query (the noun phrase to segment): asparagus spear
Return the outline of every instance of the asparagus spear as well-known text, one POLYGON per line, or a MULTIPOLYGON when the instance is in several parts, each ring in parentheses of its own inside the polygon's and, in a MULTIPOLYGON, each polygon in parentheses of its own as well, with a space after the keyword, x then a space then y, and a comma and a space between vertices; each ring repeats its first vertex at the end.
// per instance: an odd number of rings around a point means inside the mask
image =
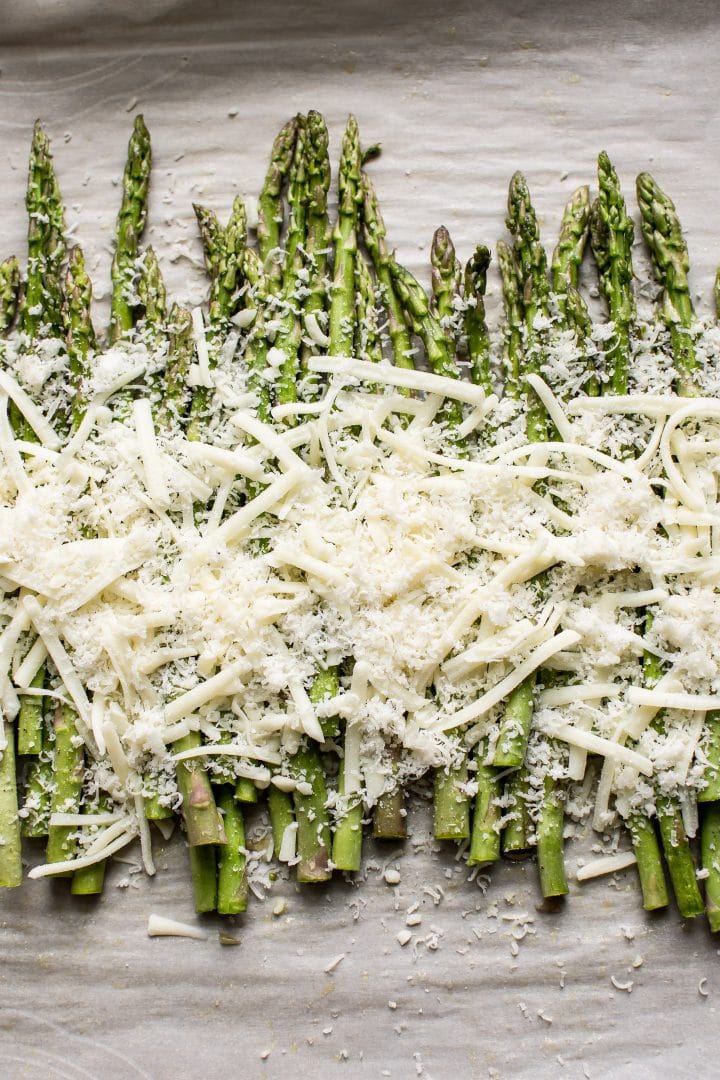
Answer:
POLYGON ((24 297, 21 308, 21 328, 31 340, 41 336, 59 336, 61 297, 61 267, 65 252, 63 207, 48 140, 38 121, 34 126, 26 199, 29 223, 28 236, 28 266, 24 297))
POLYGON ((0 334, 5 334, 13 324, 18 304, 20 281, 20 270, 17 256, 12 256, 0 263, 0 334))
POLYGON ((303 302, 303 309, 305 320, 323 315, 327 306, 327 296, 326 281, 331 237, 327 205, 327 199, 331 176, 328 152, 328 133, 324 118, 312 109, 307 115, 306 126, 306 152, 305 161, 307 202, 306 207, 306 230, 305 249, 308 273, 307 294, 303 302))
POLYGON ((213 211, 193 202, 193 207, 198 224, 207 272, 211 280, 217 277, 224 238, 224 230, 219 221, 217 216, 213 211))
POLYGON ((394 362, 399 367, 410 368, 414 366, 411 340, 404 309, 394 284, 389 264, 389 253, 387 248, 385 224, 381 215, 375 189, 369 177, 363 172, 361 180, 363 223, 363 235, 366 247, 371 257, 379 284, 379 291, 387 312, 388 320, 388 331, 392 346, 394 362))
POLYGON ((5 733, 6 744, 0 752, 0 888, 10 888, 19 886, 22 882, 21 843, 20 821, 18 810, 15 744, 15 733, 11 724, 5 724, 5 733))
POLYGON ((176 426, 184 422, 190 403, 190 398, 187 388, 187 379, 195 348, 193 336, 192 317, 187 309, 174 304, 169 314, 168 325, 169 334, 168 357, 165 369, 163 386, 157 419, 161 428, 172 430, 176 426))
POLYGON ((454 349, 457 343, 457 327, 453 324, 457 317, 457 302, 460 297, 462 281, 462 269, 458 260, 449 232, 445 226, 440 226, 434 234, 431 246, 431 259, 432 313, 444 328, 447 340, 454 349))
POLYGON ((691 396, 697 392, 693 377, 697 364, 692 333, 695 316, 688 280, 689 258, 687 246, 673 202, 661 189, 649 173, 643 172, 637 178, 637 194, 641 217, 641 230, 651 253, 656 276, 663 289, 662 316, 669 330, 674 361, 677 372, 677 391, 684 396, 691 396))
POLYGON ((133 131, 130 138, 122 185, 123 189, 121 204, 116 225, 116 243, 111 272, 112 282, 110 332, 110 342, 117 342, 132 329, 136 321, 136 299, 134 289, 140 240, 145 227, 151 162, 150 136, 142 116, 138 114, 134 121, 133 131))
POLYGON ((330 301, 329 346, 329 355, 351 355, 353 347, 354 323, 354 284, 359 208, 362 198, 361 187, 361 156, 358 126, 354 116, 349 116, 343 140, 338 179, 339 191, 338 217, 333 231, 334 261, 333 282, 330 301))
MULTIPOLYGON (((515 263, 518 284, 522 287, 522 307, 525 330, 525 349, 521 356, 520 380, 526 400, 526 431, 529 442, 542 442, 549 438, 548 420, 542 403, 524 381, 529 373, 540 372, 545 355, 543 331, 537 327, 537 318, 548 318, 548 301, 547 258, 540 239, 537 220, 525 178, 517 172, 510 182, 507 226, 515 239, 515 263)), ((547 898, 565 895, 568 891, 563 854, 563 813, 564 799, 559 782, 549 773, 545 776, 536 830, 539 874, 543 896, 547 898)), ((523 768, 532 719, 534 690, 537 675, 533 673, 509 695, 493 761, 494 766, 523 768)), ((521 786, 516 794, 521 799, 524 792, 521 786)), ((524 778, 518 778, 518 784, 524 786, 524 778)))
POLYGON ((285 181, 292 163, 298 127, 298 117, 293 117, 283 127, 276 138, 272 149, 270 162, 258 203, 258 219, 257 234, 259 253, 272 291, 280 285, 282 274, 280 255, 280 239, 283 221, 282 193, 285 181))
MULTIPOLYGON (((691 330, 695 317, 687 275, 689 268, 688 250, 674 205, 648 173, 641 173, 637 179, 637 194, 641 215, 641 229, 652 256, 656 276, 663 288, 662 317, 669 329, 676 371, 676 390, 680 395, 691 396, 697 392, 694 375, 698 365, 691 330)), ((678 801, 659 792, 656 797, 656 810, 661 841, 678 908, 683 918, 701 914, 704 908, 695 873, 694 858, 684 830, 678 801)), ((643 665, 646 684, 652 685, 661 677, 662 669, 659 659, 646 652, 643 665)), ((717 714, 710 714, 707 719, 711 733, 718 723, 717 714)), ((661 712, 652 724, 660 732, 664 727, 661 712)), ((652 624, 652 616, 649 611, 646 616, 646 631, 652 624)), ((717 769, 719 757, 712 763, 717 769)))
POLYGON ((577 289, 579 273, 589 232, 590 214, 589 187, 581 186, 573 193, 564 210, 558 242, 554 251, 551 264, 553 287, 557 299, 559 313, 563 318, 566 313, 566 299, 569 288, 577 289))
POLYGON ((357 317, 355 321, 355 332, 354 355, 362 359, 379 363, 382 359, 382 344, 378 321, 378 310, 374 284, 370 275, 369 268, 363 256, 358 254, 355 270, 356 290, 355 298, 357 317))
POLYGON ((590 221, 591 244, 598 268, 600 287, 606 298, 615 333, 607 353, 610 385, 613 393, 622 394, 627 392, 628 370, 630 355, 630 330, 635 317, 635 305, 632 286, 633 275, 631 250, 634 236, 634 226, 628 215, 616 172, 605 152, 601 152, 598 159, 599 195, 592 207, 590 221))
POLYGON ((267 355, 266 314, 269 303, 269 284, 263 270, 260 258, 252 248, 246 248, 243 258, 243 274, 250 287, 248 302, 256 311, 252 332, 246 345, 244 358, 248 374, 248 385, 257 397, 257 416, 264 422, 270 422, 271 399, 270 384, 267 377, 267 355))
POLYGON ((505 345, 504 349, 505 367, 505 394, 512 398, 519 398, 521 393, 520 378, 520 370, 523 342, 523 322, 522 291, 519 267, 514 249, 503 241, 499 241, 496 250, 502 281, 505 322, 505 345))
POLYGON ((289 223, 285 244, 285 263, 283 275, 282 294, 283 311, 278 320, 279 324, 274 344, 283 356, 276 386, 277 399, 281 403, 294 402, 297 398, 298 355, 301 342, 302 328, 300 317, 300 306, 296 295, 304 262, 304 246, 306 235, 307 188, 306 183, 306 122, 304 117, 298 117, 296 141, 288 188, 289 223))
POLYGON ((479 245, 466 265, 464 275, 465 299, 466 306, 464 316, 471 380, 482 387, 489 394, 493 390, 490 366, 490 339, 486 321, 484 301, 487 281, 487 272, 491 257, 489 249, 483 245, 479 245))
POLYGON ((77 245, 70 252, 68 269, 65 284, 65 299, 63 307, 63 319, 69 358, 70 380, 72 391, 72 422, 75 429, 79 426, 85 413, 86 402, 83 390, 83 383, 88 374, 88 356, 96 347, 96 341, 90 313, 92 294, 92 285, 86 272, 83 252, 77 245))
POLYGON ((153 247, 148 247, 143 254, 137 288, 140 309, 142 313, 142 327, 147 345, 151 349, 157 347, 163 335, 167 316, 166 303, 166 291, 161 270, 153 247))

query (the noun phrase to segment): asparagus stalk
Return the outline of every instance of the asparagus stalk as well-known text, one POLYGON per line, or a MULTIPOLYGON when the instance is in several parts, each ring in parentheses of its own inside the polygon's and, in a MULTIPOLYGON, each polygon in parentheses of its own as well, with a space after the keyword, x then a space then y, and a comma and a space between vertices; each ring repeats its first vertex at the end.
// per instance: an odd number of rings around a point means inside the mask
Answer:
MULTIPOLYGON (((695 318, 688 282, 689 259, 688 250, 674 205, 648 172, 637 177, 636 189, 641 216, 641 230, 651 253, 656 276, 663 289, 661 315, 669 330, 676 372, 676 390, 682 396, 692 396, 698 391, 693 377, 698 365, 691 331, 695 318)), ((693 917, 705 910, 697 882, 694 858, 685 833, 678 800, 658 792, 656 803, 658 825, 664 854, 679 911, 683 917, 693 917)), ((652 685, 661 677, 662 669, 659 659, 646 652, 643 665, 646 684, 652 685)), ((658 730, 663 731, 663 720, 661 712, 652 724, 658 730)), ((646 631, 652 624, 652 616, 649 611, 646 616, 646 631)), ((717 719, 712 713, 708 719, 712 729, 717 719)), ((712 763, 717 767, 719 759, 712 763)))
POLYGON ((635 305, 632 284, 633 275, 631 250, 634 236, 634 226, 628 215, 616 172, 605 152, 601 152, 598 159, 599 196, 591 208, 590 233, 591 243, 598 269, 600 287, 607 301, 610 317, 614 325, 614 336, 607 352, 610 388, 614 394, 623 394, 627 392, 630 351, 630 332, 635 316, 635 305))
MULTIPOLYGON (((216 806, 210 782, 204 769, 199 765, 198 760, 190 758, 178 762, 176 769, 178 788, 182 798, 182 814, 186 830, 188 842, 191 848, 212 845, 221 845, 226 843, 226 838, 221 817, 216 806)), ((174 743, 176 753, 199 747, 202 741, 199 732, 192 732, 174 743)))
MULTIPOLYGON (((54 786, 51 797, 51 813, 75 813, 79 812, 84 770, 84 757, 82 747, 77 745, 78 739, 74 710, 66 705, 60 705, 55 710, 53 726, 54 736, 53 770, 54 786)), ((73 827, 49 825, 46 858, 48 863, 65 861, 73 857, 78 849, 73 827)))
POLYGON ((564 210, 558 242, 554 251, 551 264, 553 287, 557 300, 559 314, 563 319, 566 314, 566 299, 569 289, 577 289, 580 269, 589 232, 590 212, 589 187, 581 186, 573 193, 564 210))
POLYGON ((299 117, 294 117, 283 126, 272 147, 270 163, 259 199, 257 234, 259 254, 272 291, 279 287, 282 277, 282 265, 280 257, 280 239, 283 221, 282 191, 293 160, 299 117))
POLYGON ((512 398, 519 398, 521 393, 520 380, 520 370, 523 342, 523 323, 522 290, 519 267, 514 249, 503 241, 499 241, 496 248, 502 283, 505 320, 505 343, 504 348, 505 370, 505 394, 512 398))
POLYGON ((230 785, 222 785, 217 798, 217 804, 222 816, 227 842, 220 850, 218 860, 217 895, 217 909, 220 914, 231 915, 241 913, 247 909, 248 889, 246 871, 245 840, 244 822, 241 808, 236 800, 234 787, 230 785))
POLYGON ((18 260, 16 256, 12 256, 0 263, 0 335, 5 334, 13 324, 18 305, 20 285, 20 269, 18 260))
POLYGON ((0 752, 0 888, 10 888, 19 886, 22 882, 21 841, 20 819, 18 811, 18 801, 15 746, 15 733, 11 724, 5 724, 5 733, 6 744, 0 752))
POLYGON ((456 256, 455 248, 446 226, 440 226, 434 234, 431 246, 431 261, 432 313, 444 329, 448 341, 454 349, 457 343, 457 329, 458 302, 460 298, 462 282, 462 268, 456 256))
POLYGON ((136 309, 135 282, 140 241, 146 222, 151 159, 150 137, 142 116, 138 114, 134 121, 133 131, 130 138, 122 185, 122 199, 116 225, 116 241, 111 273, 112 283, 110 329, 110 340, 115 343, 131 331, 136 321, 136 309))
POLYGON ((330 302, 329 341, 329 355, 351 355, 353 347, 354 327, 354 287, 359 209, 362 197, 361 188, 361 153, 357 121, 351 115, 348 120, 343 142, 339 170, 339 196, 338 217, 333 231, 334 261, 333 281, 330 302))
POLYGON ((193 207, 197 221, 203 250, 203 254, 208 275, 212 281, 217 277, 218 273, 224 239, 224 231, 217 216, 213 211, 193 202, 193 207))
POLYGON ((148 247, 142 257, 142 264, 137 286, 139 305, 142 312, 142 326, 146 342, 151 349, 157 347, 162 337, 167 318, 166 299, 166 291, 161 271, 155 251, 152 247, 148 247))
POLYGON ((375 289, 368 266, 363 256, 358 254, 355 270, 356 290, 356 310, 354 355, 364 360, 379 363, 382 359, 382 342, 379 328, 375 289))
POLYGON ((380 211, 376 193, 372 181, 364 172, 361 181, 364 242, 372 260, 379 285, 379 290, 387 312, 388 322, 388 331, 392 346, 394 362, 398 367, 410 368, 414 366, 411 340, 404 309, 394 284, 389 264, 390 255, 387 248, 385 224, 380 211))
POLYGON ((92 294, 92 285, 86 272, 83 252, 77 245, 70 252, 68 269, 65 284, 65 299, 63 307, 63 319, 69 358, 70 380, 72 391, 72 422, 74 430, 78 428, 85 413, 87 403, 83 390, 83 384, 88 374, 88 356, 96 347, 96 341, 90 313, 92 294))
POLYGON ((464 275, 465 303, 464 322, 470 366, 470 376, 472 381, 483 388, 489 394, 493 390, 490 366, 490 341, 485 312, 485 296, 487 280, 487 272, 491 257, 489 249, 483 245, 478 245, 466 265, 464 275))
MULTIPOLYGON (((525 179, 519 172, 511 179, 508 202, 508 228, 515 238, 515 255, 519 282, 522 286, 522 300, 525 329, 525 350, 522 355, 521 386, 530 372, 540 372, 545 358, 543 331, 537 328, 537 317, 548 318, 548 300, 547 259, 539 234, 537 219, 525 179)), ((544 780, 536 830, 536 838, 541 889, 545 898, 564 896, 568 891, 564 863, 563 838, 564 796, 561 785, 550 774, 544 780)), ((509 697, 493 763, 497 766, 521 767, 525 757, 532 719, 534 690, 536 674, 523 681, 509 697)), ((544 407, 527 383, 523 387, 526 403, 526 429, 529 442, 543 442, 551 436, 544 407)))
POLYGON ((33 133, 26 200, 29 221, 28 238, 28 266, 24 297, 21 308, 21 329, 32 340, 40 336, 59 336, 61 299, 61 267, 65 252, 63 207, 48 139, 37 121, 33 133))
POLYGON ((306 213, 307 199, 306 176, 306 122, 304 117, 298 117, 297 133, 293 161, 290 173, 288 193, 289 217, 288 230, 285 243, 285 264, 283 276, 282 295, 283 311, 278 321, 279 325, 274 345, 283 355, 276 386, 277 399, 281 404, 297 401, 298 357, 302 333, 302 325, 300 319, 300 305, 296 294, 304 266, 304 246, 306 235, 306 213))
POLYGON ((661 315, 669 330, 677 378, 677 392, 683 396, 691 396, 697 392, 693 376, 698 364, 691 331, 695 321, 695 314, 688 281, 689 259, 688 251, 674 204, 648 172, 642 172, 637 179, 637 194, 641 217, 641 231, 651 253, 656 276, 663 289, 661 315))
POLYGON ((307 115, 306 126, 306 153, 305 162, 307 199, 306 210, 306 229, 305 250, 308 276, 307 293, 303 302, 303 312, 306 325, 310 319, 324 319, 328 301, 326 284, 331 236, 327 204, 331 175, 328 151, 328 133, 324 118, 312 109, 307 115))

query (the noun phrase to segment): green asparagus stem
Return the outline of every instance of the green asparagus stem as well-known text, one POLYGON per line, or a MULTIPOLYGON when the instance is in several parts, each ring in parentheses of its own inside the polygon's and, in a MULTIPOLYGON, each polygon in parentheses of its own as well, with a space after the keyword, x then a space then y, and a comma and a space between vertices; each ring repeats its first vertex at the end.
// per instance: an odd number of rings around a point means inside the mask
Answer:
POLYGON ((306 212, 306 236, 305 249, 308 265, 308 293, 303 302, 304 317, 320 315, 325 312, 327 305, 326 279, 328 271, 328 255, 331 239, 327 202, 331 176, 328 148, 328 133, 324 118, 312 109, 307 115, 306 128, 306 157, 305 162, 307 201, 306 212))
POLYGON ((21 838, 16 775, 15 733, 11 725, 5 724, 6 745, 0 753, 0 888, 13 888, 22 884, 21 838))
POLYGON ((61 336, 61 266, 65 255, 63 207, 48 140, 37 121, 33 133, 26 200, 29 221, 28 240, 28 266, 25 293, 21 309, 21 329, 32 340, 40 336, 61 336))
POLYGON ((53 768, 51 744, 47 743, 38 759, 33 758, 27 768, 21 832, 24 837, 33 838, 47 837, 51 805, 51 795, 53 787, 53 768))
MULTIPOLYGON (((309 691, 310 700, 314 704, 318 704, 337 695, 339 691, 339 679, 337 667, 330 667, 325 669, 319 669, 315 675, 309 691)), ((330 739, 337 737, 340 733, 338 717, 322 717, 321 726, 324 737, 330 739)))
POLYGON ((292 795, 298 828, 296 850, 300 860, 296 869, 298 882, 317 883, 328 880, 331 876, 329 861, 331 845, 331 831, 326 807, 327 794, 324 770, 318 746, 306 739, 290 762, 291 773, 297 784, 310 787, 310 791, 304 794, 296 788, 292 795))
POLYGON ((394 789, 381 795, 373 809, 373 816, 372 835, 375 840, 398 840, 405 839, 407 835, 407 813, 405 807, 405 799, 402 787, 398 784, 394 789))
MULTIPOLYGON (((56 708, 54 716, 54 746, 53 765, 54 787, 51 799, 51 813, 75 813, 79 812, 84 770, 82 746, 77 746, 76 714, 70 706, 61 705, 56 708)), ((49 826, 46 858, 48 863, 62 862, 72 858, 77 850, 77 841, 71 837, 76 830, 70 826, 49 826)))
POLYGON ((218 806, 222 814, 227 843, 218 852, 217 909, 220 914, 232 915, 246 911, 248 899, 248 888, 246 872, 245 833, 242 811, 235 799, 233 786, 223 785, 219 791, 217 799, 218 806))
POLYGON ((558 310, 561 317, 565 316, 566 298, 569 288, 577 289, 580 269, 589 232, 590 214, 589 187, 581 186, 572 195, 564 210, 558 242, 553 254, 551 265, 553 289, 557 297, 558 310))
POLYGON ((478 745, 476 755, 476 767, 474 778, 477 784, 477 792, 475 796, 471 834, 471 841, 467 861, 470 866, 481 865, 497 861, 500 857, 500 821, 501 813, 498 801, 501 793, 501 785, 497 777, 497 770, 484 764, 487 747, 486 741, 482 740, 478 745))
POLYGON ((306 175, 306 122, 304 117, 298 117, 298 123, 294 157, 290 173, 288 193, 289 217, 288 230, 285 242, 285 263, 281 298, 283 305, 274 345, 283 355, 276 386, 277 399, 279 403, 289 403, 297 400, 298 359, 302 333, 299 304, 296 293, 304 267, 304 248, 306 237, 306 210, 307 198, 306 175))
MULTIPOLYGON (((245 250, 247 245, 247 216, 243 200, 238 195, 234 200, 228 225, 223 234, 223 242, 220 248, 217 263, 217 272, 211 283, 210 308, 210 323, 212 328, 224 330, 226 321, 236 312, 238 300, 237 293, 242 281, 242 270, 245 250)), ((211 363, 214 358, 211 350, 211 363)))
MULTIPOLYGON (((72 895, 87 896, 96 896, 102 893, 104 885, 106 865, 106 859, 88 866, 78 869, 73 872, 70 890, 72 895)), ((83 812, 109 812, 112 808, 112 801, 108 798, 95 799, 88 807, 87 803, 83 805, 83 812)))
POLYGON ((246 804, 254 804, 258 802, 258 790, 255 784, 251 779, 244 777, 238 777, 235 786, 235 798, 238 802, 246 804))
POLYGON ((543 795, 536 830, 539 875, 543 897, 547 899, 566 895, 569 891, 565 870, 563 849, 564 845, 563 829, 564 825, 564 795, 561 782, 546 774, 543 783, 543 795))
POLYGON ((257 254, 250 248, 246 248, 243 258, 243 274, 250 287, 249 305, 255 308, 257 313, 253 325, 252 332, 246 345, 244 358, 248 374, 249 387, 257 397, 257 417, 264 422, 269 422, 271 418, 271 400, 270 383, 267 377, 267 343, 265 317, 269 301, 269 285, 262 268, 261 262, 257 254))
POLYGON ((483 388, 489 395, 493 390, 490 363, 490 339, 486 321, 485 300, 487 273, 491 258, 490 250, 483 245, 478 245, 466 265, 464 276, 465 302, 464 322, 470 366, 470 376, 472 381, 483 388))
POLYGON ((378 311, 374 285, 366 262, 362 255, 358 255, 355 269, 356 291, 356 314, 354 355, 369 362, 380 362, 382 358, 382 345, 378 321, 378 311))
POLYGON ((63 318, 70 369, 70 382, 72 389, 72 427, 76 430, 82 421, 87 405, 83 388, 84 381, 89 374, 88 357, 96 348, 96 340, 91 318, 92 286, 86 271, 82 250, 76 246, 71 250, 65 284, 65 297, 63 307, 63 318))
POLYGON ((698 802, 706 803, 720 801, 720 713, 713 712, 706 715, 706 739, 705 752, 707 760, 704 777, 706 785, 697 795, 698 802))
POLYGON ((631 250, 634 236, 634 226, 628 215, 617 175, 606 153, 601 151, 598 160, 599 195, 591 210, 590 225, 591 244, 598 268, 600 288, 606 298, 615 333, 607 352, 611 393, 622 394, 627 392, 630 351, 630 332, 635 316, 635 305, 632 284, 633 275, 631 250))
POLYGON ((688 281, 689 259, 688 251, 674 204, 660 188, 649 173, 643 172, 637 178, 637 195, 641 216, 641 230, 651 253, 656 276, 663 289, 662 316, 669 330, 677 376, 678 392, 683 396, 691 396, 698 392, 693 377, 698 365, 691 330, 696 319, 688 281))
POLYGON ((191 313, 187 309, 174 304, 170 312, 168 323, 169 335, 168 355, 157 414, 157 420, 160 427, 166 430, 172 430, 184 421, 190 404, 190 398, 187 388, 187 379, 195 348, 191 313))
POLYGON ((493 765, 500 768, 519 768, 524 762, 533 714, 535 681, 534 676, 524 680, 510 695, 507 700, 501 727, 492 761, 493 765))
MULTIPOLYGON (((684 827, 678 799, 656 792, 656 811, 659 831, 664 854, 678 909, 683 918, 694 917, 704 912, 704 903, 697 883, 695 862, 684 827)), ((662 661, 652 653, 645 652, 643 659, 643 679, 646 686, 653 687, 662 675, 662 661)), ((659 712, 651 724, 661 735, 664 731, 663 713, 659 712)), ((652 613, 648 611, 645 618, 645 635, 652 626, 652 613)))
POLYGON ((548 424, 544 407, 531 387, 524 381, 527 375, 540 373, 545 358, 544 331, 539 331, 536 326, 536 317, 547 317, 549 290, 547 275, 547 258, 540 239, 537 219, 524 176, 519 172, 514 174, 509 186, 507 227, 515 239, 515 254, 522 294, 525 330, 525 344, 521 385, 526 404, 526 427, 529 440, 541 442, 548 438, 548 424))
POLYGON ((218 896, 217 849, 211 845, 196 846, 189 846, 188 851, 193 887, 195 911, 199 914, 209 913, 217 910, 218 896))
POLYGON ((274 857, 279 858, 286 829, 295 823, 295 817, 292 797, 286 792, 279 789, 276 785, 271 783, 268 789, 268 807, 273 837, 274 857))
POLYGON ((17 257, 12 256, 0 263, 0 335, 5 334, 13 324, 18 304, 20 281, 20 269, 17 257))
POLYGON ((283 126, 276 138, 272 149, 270 163, 259 199, 257 234, 259 254, 272 291, 275 292, 281 281, 282 273, 279 248, 283 219, 282 192, 293 158, 298 126, 299 117, 294 117, 283 126))
POLYGON ((704 913, 705 907, 697 882, 695 862, 684 828, 679 805, 676 800, 657 796, 656 801, 658 825, 666 861, 678 909, 683 918, 692 918, 704 913))
POLYGON ((346 794, 345 764, 344 759, 341 764, 338 782, 338 794, 342 801, 338 818, 333 835, 332 852, 332 860, 334 868, 346 872, 358 872, 361 866, 362 852, 362 836, 363 804, 359 795, 346 794))
POLYGON ((224 231, 215 212, 194 202, 193 207, 197 221, 203 250, 203 254, 208 275, 212 282, 218 275, 222 249, 224 241, 224 231))
POLYGON ((389 266, 389 253, 387 248, 385 224, 381 215, 375 189, 367 174, 363 173, 361 181, 363 216, 363 234, 366 247, 371 257, 379 284, 379 291, 387 312, 388 322, 388 331, 392 346, 394 362, 398 367, 410 368, 414 366, 412 355, 412 343, 403 306, 395 288, 389 266))
MULTIPOLYGON (((529 442, 542 442, 550 437, 548 419, 543 404, 525 380, 530 373, 539 373, 546 358, 544 331, 537 326, 537 318, 547 318, 549 289, 547 277, 547 258, 540 238, 537 220, 525 178, 517 172, 510 181, 507 225, 515 241, 514 252, 519 284, 522 288, 522 306, 525 331, 525 349, 521 355, 520 380, 526 403, 526 429, 529 442)), ((536 829, 540 883, 545 898, 562 896, 569 892, 564 867, 563 839, 564 794, 560 785, 551 776, 545 776, 536 829)), ((524 760, 532 720, 534 688, 537 672, 523 681, 508 697, 493 764, 497 766, 520 766, 524 760)))
POLYGON ((137 286, 138 296, 142 313, 142 325, 145 339, 150 349, 156 347, 162 338, 167 318, 166 301, 166 291, 161 270, 153 247, 148 247, 142 256, 140 273, 137 286))
POLYGON ((635 814, 628 819, 627 824, 637 862, 644 908, 649 911, 659 910, 668 906, 669 900, 659 843, 653 823, 645 816, 635 814))
MULTIPOLYGON (((42 749, 44 725, 43 716, 43 697, 25 694, 19 697, 20 706, 17 723, 17 754, 22 755, 39 755, 42 749)), ((44 688, 45 676, 45 667, 43 664, 32 680, 30 686, 35 689, 44 688)))
POLYGON ((460 298, 462 279, 462 268, 456 256, 456 252, 449 233, 445 226, 440 226, 434 234, 431 246, 431 262, 432 312, 434 316, 442 325, 449 343, 455 348, 457 341, 457 333, 452 321, 457 318, 457 302, 460 298))
POLYGON ((716 802, 703 808, 703 812, 701 824, 701 865, 708 875, 705 880, 706 912, 711 932, 720 932, 720 805, 716 802))
MULTIPOLYGON (((188 843, 191 848, 213 844, 224 844, 226 840, 222 820, 218 812, 209 780, 198 759, 191 758, 177 763, 176 770, 178 789, 182 798, 182 813, 187 835, 188 843)), ((199 732, 192 732, 175 742, 174 749, 176 753, 200 747, 202 740, 199 732)))
POLYGON ((531 838, 533 829, 528 806, 528 780, 526 771, 524 767, 517 770, 511 777, 506 787, 507 792, 512 798, 512 815, 503 828, 502 845, 503 855, 512 860, 517 860, 525 858, 532 852, 531 838))
POLYGON ((151 152, 150 137, 142 116, 135 116, 133 131, 130 138, 122 185, 123 189, 121 204, 116 226, 116 241, 111 273, 112 283, 110 330, 110 342, 117 342, 132 329, 136 321, 136 299, 134 291, 139 244, 146 222, 148 193, 151 164, 151 152))
POLYGON ((435 838, 439 840, 448 840, 461 841, 470 837, 470 800, 464 786, 468 779, 467 759, 460 735, 454 735, 454 741, 461 756, 459 762, 448 767, 435 769, 433 779, 433 829, 435 838))
POLYGON ((343 140, 339 171, 339 197, 338 216, 333 233, 334 255, 334 270, 330 304, 329 329, 329 355, 351 355, 353 347, 355 269, 359 207, 362 199, 361 184, 361 156, 358 127, 354 117, 350 115, 343 140))
POLYGON ((505 394, 512 398, 519 398, 521 393, 520 378, 520 369, 523 346, 523 321, 522 288, 518 263, 514 249, 500 240, 497 245, 497 255, 502 281, 505 319, 505 394))

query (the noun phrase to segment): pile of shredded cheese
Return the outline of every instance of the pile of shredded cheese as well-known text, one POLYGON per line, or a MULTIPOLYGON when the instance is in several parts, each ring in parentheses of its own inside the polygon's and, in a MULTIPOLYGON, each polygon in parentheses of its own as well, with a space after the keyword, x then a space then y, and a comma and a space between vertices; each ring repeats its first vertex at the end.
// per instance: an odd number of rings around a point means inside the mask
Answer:
MULTIPOLYGON (((466 748, 495 749, 505 698, 529 673, 540 672, 529 759, 536 789, 547 771, 576 783, 567 805, 602 829, 634 809, 652 812, 656 791, 683 792, 703 784, 705 716, 720 707, 720 507, 717 494, 720 467, 719 332, 698 327, 697 348, 704 361, 704 395, 684 400, 670 393, 672 365, 664 331, 648 325, 635 341, 631 393, 624 397, 587 398, 580 392, 588 367, 569 334, 554 334, 544 375, 531 377, 559 435, 549 444, 528 444, 518 407, 467 383, 350 358, 315 356, 308 364, 323 389, 312 399, 275 408, 272 423, 261 423, 244 382, 241 333, 233 333, 211 371, 199 316, 197 383, 211 388, 214 397, 202 442, 158 425, 145 374, 161 370, 166 358, 139 345, 115 347, 93 358, 86 417, 76 434, 61 440, 53 423, 58 400, 58 350, 20 351, 10 339, 0 383, 0 698, 6 723, 17 715, 19 694, 39 693, 74 706, 86 752, 86 789, 109 793, 115 808, 106 814, 70 815, 82 842, 79 864, 93 863, 140 834, 146 868, 153 869, 143 798, 153 795, 177 810, 174 743, 190 731, 201 730, 206 765, 293 790, 287 763, 303 737, 322 742, 321 720, 336 715, 345 721, 346 788, 372 805, 399 778, 404 784, 454 760, 459 728, 466 748), (330 665, 341 671, 339 696, 313 705, 307 692, 316 672, 330 665), (661 658, 666 673, 654 688, 642 688, 641 659, 645 649, 661 658), (442 420, 444 400, 461 401, 465 418, 458 433, 449 433, 442 420), (9 420, 10 401, 26 419, 38 441, 15 440, 9 420), (588 754, 603 762, 597 788, 588 783, 588 754), (51 673, 42 692, 29 685, 43 662, 51 673), (122 388, 136 387, 124 410, 115 407, 122 388), (652 630, 643 637, 644 611, 653 612, 652 630), (564 673, 544 687, 542 672, 564 673), (651 722, 664 709, 663 730, 651 722)), ((685 798, 686 828, 694 834, 694 800, 685 798)), ((597 326, 592 345, 601 354, 608 326, 597 326)))

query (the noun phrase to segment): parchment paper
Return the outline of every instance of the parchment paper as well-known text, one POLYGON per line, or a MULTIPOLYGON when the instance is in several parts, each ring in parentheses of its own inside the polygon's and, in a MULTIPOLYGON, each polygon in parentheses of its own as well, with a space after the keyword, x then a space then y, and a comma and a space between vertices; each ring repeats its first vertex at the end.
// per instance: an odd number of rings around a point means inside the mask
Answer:
MULTIPOLYGON (((720 190, 717 183, 720 16, 713 2, 667 3, 388 3, 243 3, 166 0, 3 0, 0 70, 0 171, 2 255, 24 251, 24 183, 31 124, 40 115, 50 133, 70 221, 86 250, 100 301, 109 277, 109 245, 132 112, 142 109, 152 132, 155 158, 149 232, 174 295, 198 302, 205 290, 190 201, 200 199, 227 215, 234 192, 258 193, 273 133, 291 112, 316 106, 328 116, 335 155, 347 111, 357 113, 366 143, 382 141, 384 156, 372 166, 392 240, 402 259, 427 278, 427 248, 435 226, 447 224, 464 259, 478 240, 493 245, 502 234, 506 183, 516 167, 526 171, 548 245, 554 240, 563 204, 577 183, 593 181, 597 150, 607 148, 631 196, 635 173, 649 167, 676 201, 688 235, 700 304, 708 304, 719 245, 720 190)), ((212 918, 207 942, 146 938, 149 912, 195 921, 183 844, 157 842, 158 874, 152 882, 116 862, 100 902, 68 900, 66 883, 31 882, 0 899, 0 1071, 4 1077, 226 1078, 306 1076, 384 1077, 678 1077, 716 1075, 719 1061, 717 947, 703 925, 683 925, 674 909, 656 919, 642 914, 634 871, 572 889, 562 914, 540 913, 533 866, 499 866, 484 893, 450 852, 430 851, 426 810, 417 808, 405 849, 368 847, 364 882, 303 891, 283 881, 236 926, 239 947, 221 947, 212 918), (414 903, 423 917, 405 948, 396 940, 414 903), (387 886, 381 872, 387 865, 400 869, 401 884, 387 886), (286 899, 285 914, 271 914, 278 897, 286 899)), ((593 837, 569 850, 570 871, 593 842, 593 837)))

